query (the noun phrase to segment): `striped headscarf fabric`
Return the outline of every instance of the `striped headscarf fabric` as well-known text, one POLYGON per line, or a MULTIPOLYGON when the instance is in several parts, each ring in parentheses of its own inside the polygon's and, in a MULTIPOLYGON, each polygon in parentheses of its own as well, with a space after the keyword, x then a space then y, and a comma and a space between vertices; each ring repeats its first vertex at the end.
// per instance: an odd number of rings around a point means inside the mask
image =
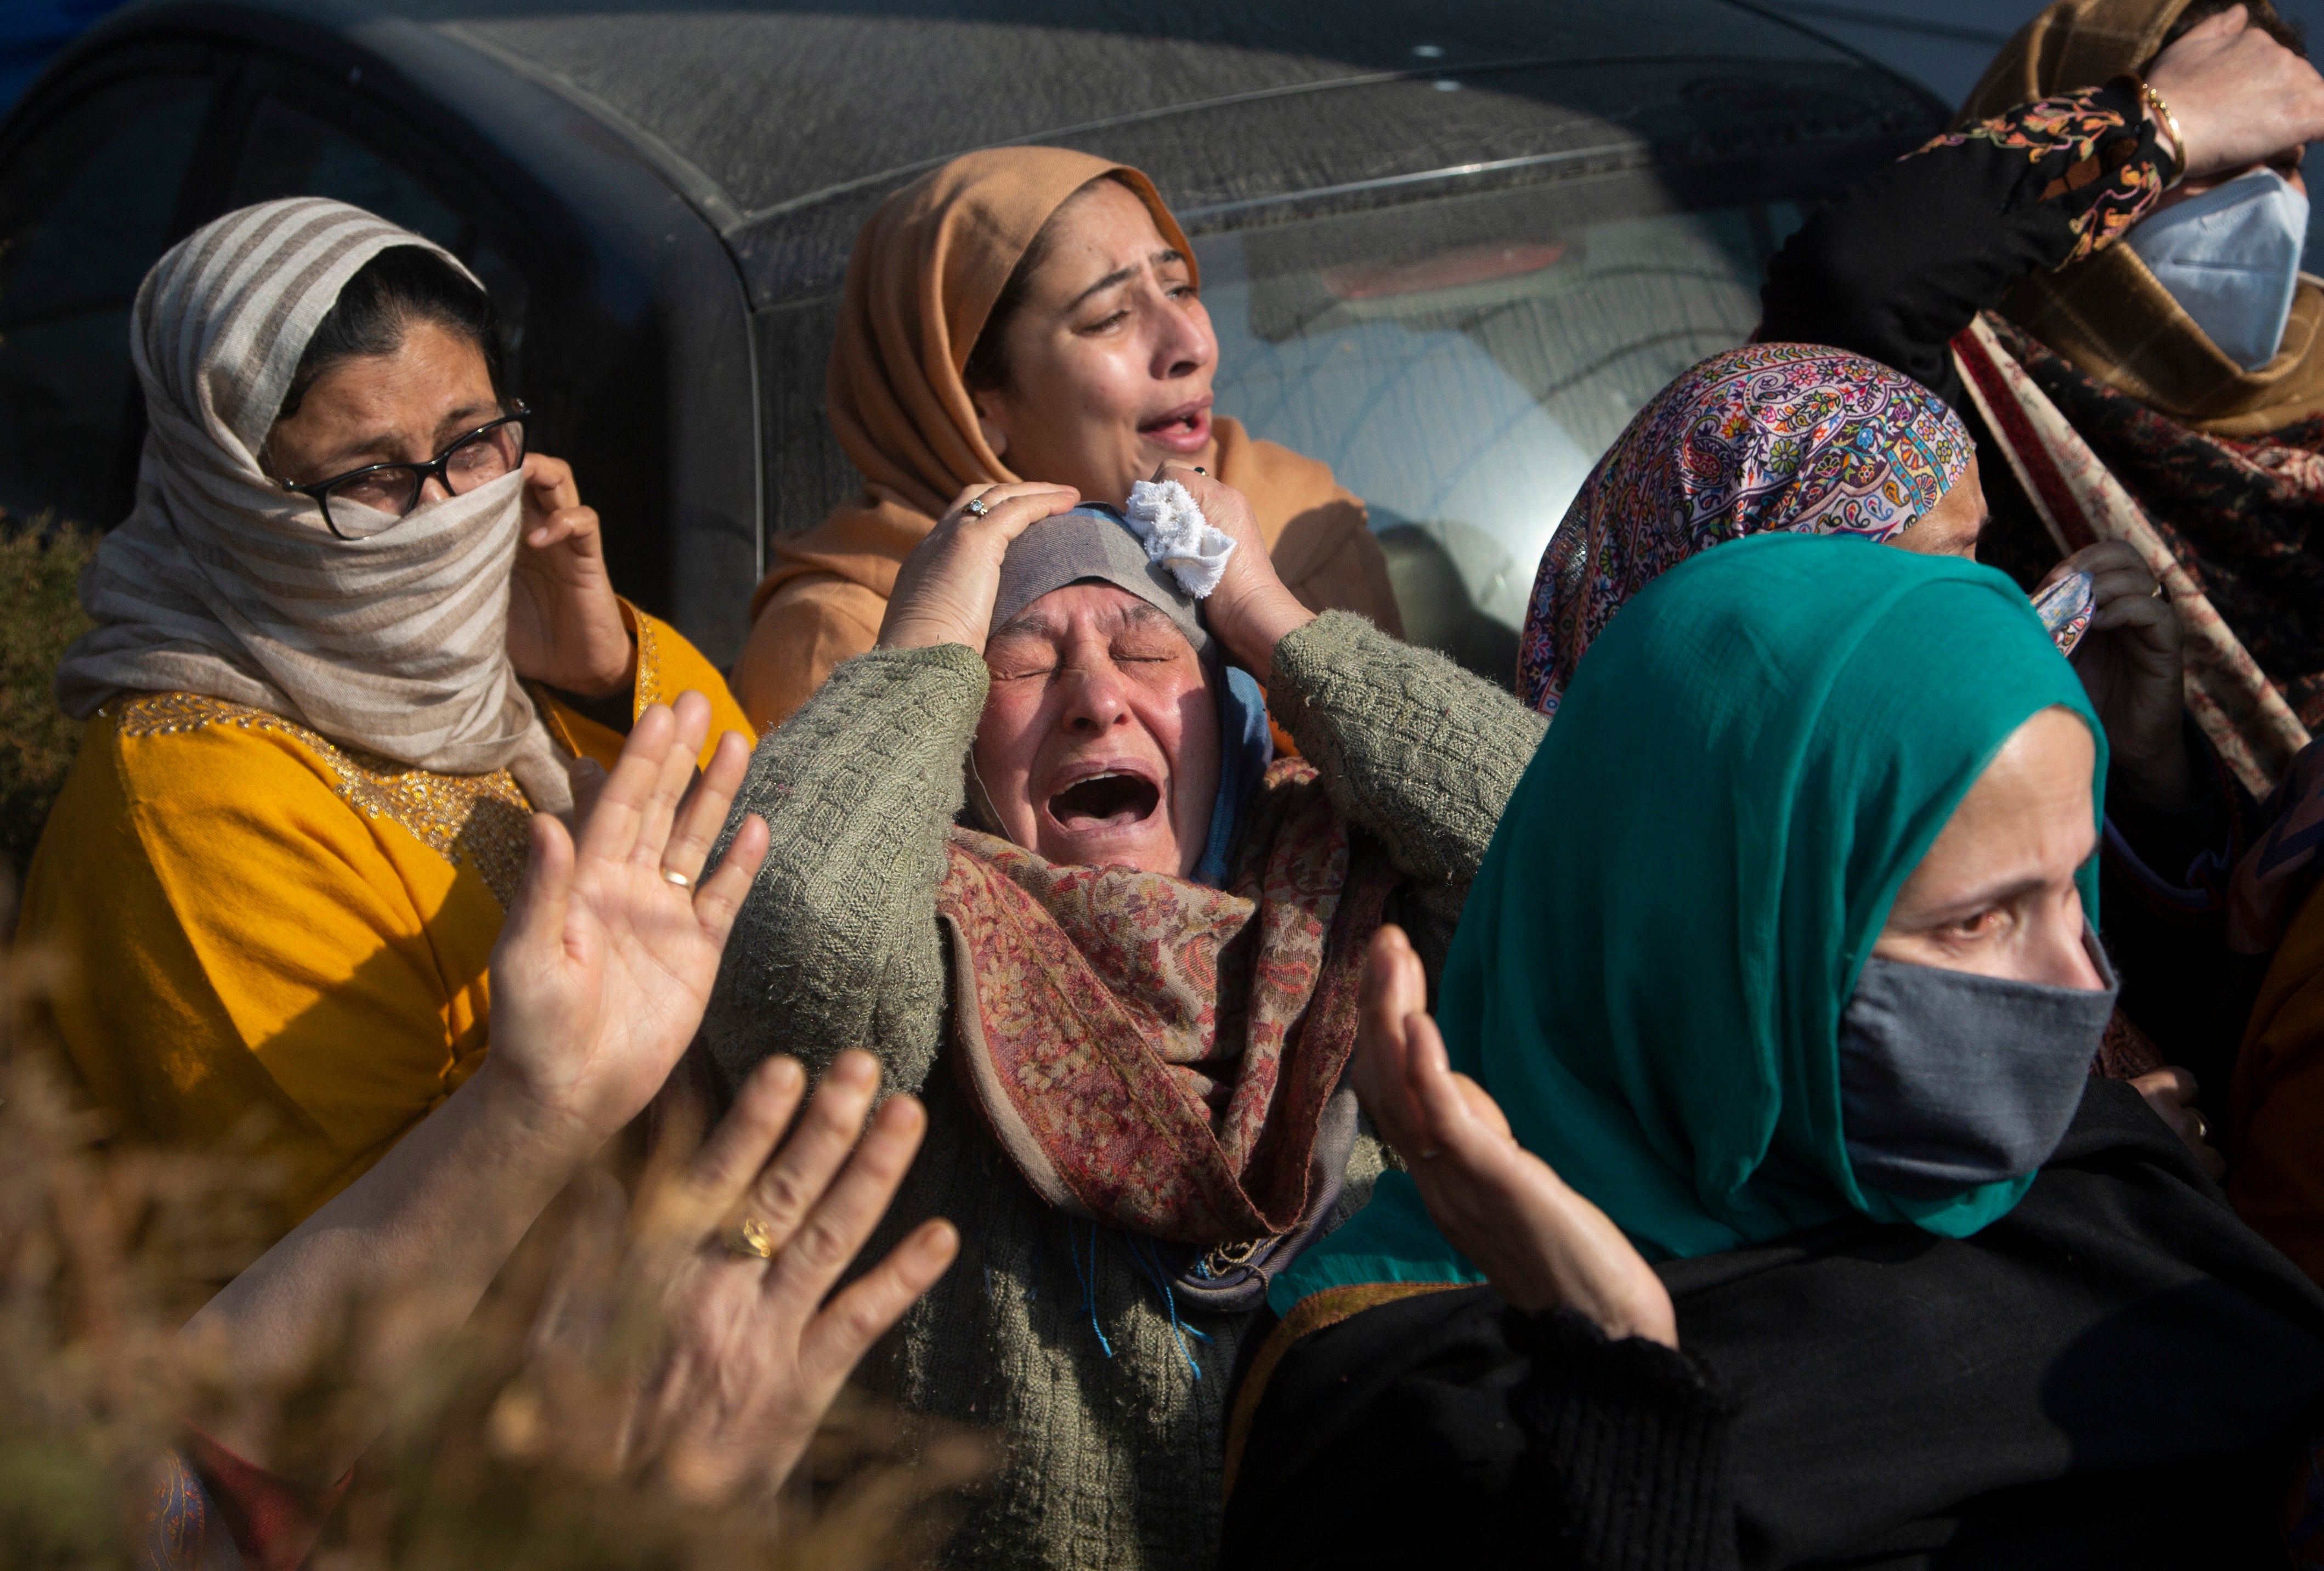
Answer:
POLYGON ((1566 513, 1540 565, 1520 645, 1517 691, 1533 707, 1553 716, 1582 654, 1620 607, 1648 583, 1681 562, 1720 542, 1773 531, 1853 535, 1885 543, 1929 511, 1968 467, 1975 449, 1966 428, 1941 399, 1907 376, 1861 356, 1821 346, 1755 343, 1713 356, 1682 374, 1644 408, 1596 466, 1566 513))
POLYGON ((507 768, 539 809, 563 813, 573 803, 566 767, 505 652, 510 583, 521 520, 521 473, 418 510, 396 527, 365 541, 333 538, 315 501, 283 489, 262 471, 259 456, 307 344, 350 278, 381 251, 409 245, 449 255, 421 237, 346 204, 302 197, 247 207, 208 224, 167 253, 143 281, 132 316, 131 349, 149 417, 133 513, 104 540, 80 586, 81 602, 96 625, 67 652, 55 687, 63 711, 82 719, 119 691, 188 691, 267 710, 373 753, 437 772, 471 775, 507 768))

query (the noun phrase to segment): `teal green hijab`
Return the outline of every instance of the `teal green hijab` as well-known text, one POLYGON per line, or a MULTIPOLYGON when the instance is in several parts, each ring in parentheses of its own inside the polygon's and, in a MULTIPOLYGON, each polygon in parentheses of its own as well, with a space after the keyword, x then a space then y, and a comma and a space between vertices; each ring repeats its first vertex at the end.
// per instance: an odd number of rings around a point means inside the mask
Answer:
MULTIPOLYGON (((1649 1258, 1692 1257, 1779 1237, 1851 1213, 1964 1237, 2008 1212, 2033 1182, 2031 1174, 1934 1199, 1900 1197, 1858 1183, 1847 1156, 1838 1067, 1840 1019, 1898 890, 2002 744, 2032 716, 2053 705, 2081 715, 2096 741, 2093 812, 2101 799, 2107 744, 2078 678, 2047 637, 2023 592, 1997 570, 1851 539, 1780 532, 1717 546, 1664 574, 1621 609, 1581 662, 1558 715, 1507 809, 1466 905, 1441 986, 1439 1017, 1454 1067, 1476 1077, 1506 1111, 1517 1139, 1606 1212, 1649 1258)), ((1389 1174, 1364 1211, 1277 1278, 1269 1298, 1279 1314, 1323 1287, 1366 1282, 1483 1280, 1436 1232, 1408 1178, 1389 1174)), ((2084 909, 2097 921, 2096 859, 2079 874, 2084 909)))

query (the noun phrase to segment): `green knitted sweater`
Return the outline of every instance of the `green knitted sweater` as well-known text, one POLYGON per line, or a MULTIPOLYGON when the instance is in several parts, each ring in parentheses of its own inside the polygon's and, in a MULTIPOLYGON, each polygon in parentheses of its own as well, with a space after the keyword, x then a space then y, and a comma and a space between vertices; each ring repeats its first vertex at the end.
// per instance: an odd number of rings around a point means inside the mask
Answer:
MULTIPOLYGON (((1216 1555, 1224 1404, 1247 1316, 1172 1314, 1126 1240, 1047 1207, 1019 1178, 938 1061, 949 1016, 948 958, 934 909, 949 827, 963 806, 964 759, 986 701, 987 668, 965 645, 914 651, 875 651, 844 663, 791 719, 761 742, 734 812, 758 812, 772 830, 769 855, 738 920, 705 1026, 710 1051, 731 1085, 770 1052, 789 1051, 818 1071, 846 1046, 864 1045, 882 1058, 888 1088, 918 1093, 931 1115, 925 1146, 867 1260, 929 1215, 950 1217, 964 1237, 961 1258, 905 1320, 864 1377, 913 1409, 999 1431, 1006 1450, 1001 1472, 974 1501, 947 1555, 952 1564, 1082 1571, 1209 1567, 1216 1555)), ((1546 724, 1505 692, 1345 613, 1330 613, 1282 640, 1275 654, 1269 707, 1319 772, 1334 807, 1384 845, 1403 881, 1392 907, 1434 973, 1469 883, 1546 724)), ((1352 1154, 1342 1217, 1361 1204, 1383 1161, 1379 1145, 1366 1133, 1352 1154)))

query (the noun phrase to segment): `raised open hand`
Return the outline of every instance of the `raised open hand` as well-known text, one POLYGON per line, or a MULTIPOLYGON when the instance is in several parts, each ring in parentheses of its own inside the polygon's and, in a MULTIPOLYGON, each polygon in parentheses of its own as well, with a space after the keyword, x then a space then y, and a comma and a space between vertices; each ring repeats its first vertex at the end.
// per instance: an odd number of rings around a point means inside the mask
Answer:
POLYGON ((636 1114, 659 1088, 698 1028, 733 919, 767 849, 767 827, 754 816, 744 821, 718 872, 702 880, 702 869, 748 765, 748 749, 737 734, 724 736, 703 779, 688 787, 712 713, 704 696, 688 691, 673 709, 652 705, 641 717, 573 838, 555 818, 535 816, 527 872, 490 966, 493 1025, 486 1071, 507 1079, 543 1111, 602 1141, 636 1114))
POLYGON ((927 1117, 915 1098, 893 1096, 864 1124, 880 1078, 876 1061, 859 1050, 840 1057, 779 1155, 769 1160, 799 1108, 806 1078, 797 1060, 775 1056, 755 1070, 723 1122, 690 1158, 650 1171, 617 1268, 602 1249, 579 1248, 545 1308, 514 1428, 524 1445, 555 1444, 627 1475, 655 1475, 680 1495, 710 1504, 775 1491, 793 1470, 858 1361, 953 1261, 960 1239, 948 1222, 926 1222, 835 1298, 831 1291, 881 1219, 918 1150, 927 1117))
POLYGON ((1548 1165, 1517 1143, 1500 1108, 1476 1081, 1452 1071, 1441 1036, 1425 1009, 1426 979, 1404 931, 1391 924, 1379 929, 1367 956, 1355 1067, 1359 1101, 1406 1164, 1437 1228, 1482 1271, 1507 1303, 1527 1313, 1562 1305, 1589 1317, 1609 1337, 1640 1336, 1676 1347, 1675 1313, 1663 1282, 1618 1228, 1593 1204, 1566 1185, 1548 1165))

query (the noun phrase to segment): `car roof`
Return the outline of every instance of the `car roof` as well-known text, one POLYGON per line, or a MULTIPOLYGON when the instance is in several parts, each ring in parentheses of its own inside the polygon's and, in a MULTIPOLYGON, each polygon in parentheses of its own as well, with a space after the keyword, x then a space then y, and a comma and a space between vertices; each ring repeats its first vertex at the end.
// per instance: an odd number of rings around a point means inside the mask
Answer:
POLYGON ((857 226, 888 193, 964 151, 1011 143, 1071 145, 1145 168, 1193 233, 1229 226, 1285 198, 1346 198, 1455 172, 1557 166, 1650 143, 1711 142, 1730 153, 1811 136, 1923 135, 1939 106, 1918 89, 1800 25, 1731 0, 1177 0, 1167 9, 1104 0, 298 0, 149 1, 131 12, 157 23, 174 11, 287 13, 390 50, 397 23, 461 43, 579 106, 659 166, 733 250, 756 304, 835 289, 857 226))
POLYGON ((892 189, 964 151, 1009 143, 1060 143, 1140 164, 1199 232, 1210 210, 1293 190, 1328 189, 1530 152, 1539 141, 1499 122, 1541 117, 1508 101, 1540 97, 1533 66, 1562 67, 1572 89, 1578 68, 1819 63, 1873 74, 1840 47, 1775 17, 1714 0, 1181 0, 1165 8, 1107 0, 390 0, 388 7, 548 76, 656 139, 701 172, 732 206, 719 217, 762 297, 829 286, 862 218, 892 189), (1471 97, 1456 106, 1437 82, 1462 82, 1471 97))

